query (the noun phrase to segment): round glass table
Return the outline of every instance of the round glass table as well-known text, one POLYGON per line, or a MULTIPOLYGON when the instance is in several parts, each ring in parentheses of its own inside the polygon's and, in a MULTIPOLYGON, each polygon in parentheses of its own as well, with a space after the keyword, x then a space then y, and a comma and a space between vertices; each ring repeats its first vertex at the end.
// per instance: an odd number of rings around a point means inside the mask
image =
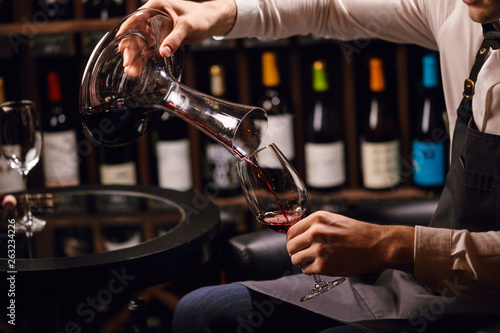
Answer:
MULTIPOLYGON (((8 252, 8 237, 0 237, 0 274, 2 293, 6 295, 10 289, 14 291, 12 297, 1 297, 0 306, 5 310, 11 303, 15 305, 14 317, 20 320, 29 319, 31 329, 36 322, 37 332, 44 332, 43 326, 47 321, 47 332, 55 332, 54 322, 47 320, 56 305, 64 308, 64 320, 58 324, 63 332, 73 329, 73 325, 85 333, 85 326, 92 327, 100 308, 115 299, 128 297, 139 290, 177 279, 188 279, 192 273, 213 260, 218 250, 219 210, 207 198, 200 194, 173 191, 156 187, 126 186, 79 186, 31 191, 33 213, 47 222, 45 229, 34 234, 33 258, 28 259, 24 247, 27 238, 22 234, 16 234, 16 254, 13 261, 12 252, 8 252)), ((0 328, 9 320, 9 316, 1 315, 0 328)), ((22 332, 22 323, 17 321, 16 332, 22 332)), ((7 235, 7 227, 5 222, 0 233, 7 235)))

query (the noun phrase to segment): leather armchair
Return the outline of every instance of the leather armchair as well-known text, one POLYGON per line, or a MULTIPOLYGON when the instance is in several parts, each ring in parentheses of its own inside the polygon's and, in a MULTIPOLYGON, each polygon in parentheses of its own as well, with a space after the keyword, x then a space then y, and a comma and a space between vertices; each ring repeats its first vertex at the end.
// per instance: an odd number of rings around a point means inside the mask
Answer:
MULTIPOLYGON (((264 280, 277 278, 295 273, 300 273, 299 269, 291 264, 290 258, 286 249, 286 236, 268 229, 263 229, 230 238, 224 245, 224 265, 228 282, 251 280, 264 280)), ((438 203, 438 198, 370 204, 352 210, 348 210, 338 213, 360 220, 375 223, 384 224, 427 225, 430 221, 438 203)), ((481 321, 481 328, 474 333, 489 333, 500 332, 500 319, 488 317, 481 321)), ((455 327, 461 321, 456 316, 452 316, 446 320, 442 321, 442 326, 437 328, 437 332, 449 331, 450 327, 455 327)), ((380 321, 381 328, 385 333, 383 321, 380 321)))
MULTIPOLYGON (((286 247, 286 236, 268 229, 263 229, 230 238, 224 246, 224 264, 228 281, 255 280, 263 280, 277 278, 287 274, 301 272, 298 268, 292 265, 286 247)), ((420 199, 417 200, 367 204, 359 208, 340 212, 342 214, 359 220, 382 224, 428 225, 437 205, 438 199, 420 199)))

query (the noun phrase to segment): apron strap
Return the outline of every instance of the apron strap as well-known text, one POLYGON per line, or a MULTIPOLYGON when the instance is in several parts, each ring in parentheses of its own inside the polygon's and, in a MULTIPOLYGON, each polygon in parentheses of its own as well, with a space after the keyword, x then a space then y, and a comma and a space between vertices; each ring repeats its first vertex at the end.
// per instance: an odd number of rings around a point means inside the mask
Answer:
POLYGON ((466 99, 472 100, 472 97, 475 91, 475 83, 477 79, 478 74, 486 59, 488 51, 491 46, 489 40, 485 39, 482 43, 480 48, 476 54, 476 59, 468 78, 465 80, 464 85, 463 97, 466 99))
POLYGON ((468 78, 465 80, 464 85, 463 98, 457 110, 457 114, 464 122, 468 122, 472 114, 472 98, 474 94, 475 90, 475 85, 477 78, 478 74, 484 63, 488 54, 490 48, 496 41, 492 40, 489 35, 487 39, 486 36, 476 54, 475 62, 472 68, 468 78))

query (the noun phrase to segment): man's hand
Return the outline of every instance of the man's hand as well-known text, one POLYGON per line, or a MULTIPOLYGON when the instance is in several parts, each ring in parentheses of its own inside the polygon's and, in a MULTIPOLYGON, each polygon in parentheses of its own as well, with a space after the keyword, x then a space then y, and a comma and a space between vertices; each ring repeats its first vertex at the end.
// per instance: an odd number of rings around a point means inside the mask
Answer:
POLYGON ((221 36, 227 34, 234 24, 236 17, 236 6, 233 0, 213 0, 201 2, 195 2, 183 0, 149 0, 142 8, 151 8, 161 10, 169 14, 173 20, 174 26, 172 31, 164 40, 160 49, 160 54, 164 57, 169 57, 177 50, 182 43, 186 44, 197 43, 211 36, 221 36))
POLYGON ((287 248, 293 264, 300 267, 305 274, 320 274, 332 276, 351 276, 380 271, 384 269, 391 268, 412 272, 413 268, 414 238, 414 228, 405 226, 385 226, 358 221, 344 216, 323 211, 314 213, 292 226, 287 233, 287 248))

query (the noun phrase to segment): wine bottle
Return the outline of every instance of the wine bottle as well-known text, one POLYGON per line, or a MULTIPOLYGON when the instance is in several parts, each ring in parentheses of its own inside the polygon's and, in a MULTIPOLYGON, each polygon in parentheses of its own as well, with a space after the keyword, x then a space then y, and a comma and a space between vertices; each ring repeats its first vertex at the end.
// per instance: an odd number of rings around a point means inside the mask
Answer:
POLYGON ((12 9, 13 1, 11 0, 0 0, 0 23, 4 23, 11 22, 12 20, 12 9))
POLYGON ((191 189, 193 185, 190 151, 190 144, 187 131, 187 126, 186 122, 165 112, 162 116, 158 128, 158 140, 156 144, 156 150, 158 174, 158 185, 163 188, 168 188, 183 191, 187 191, 191 189))
POLYGON ((51 21, 58 20, 69 20, 73 18, 73 1, 46 0, 36 0, 34 3, 34 12, 36 16, 41 18, 45 16, 47 20, 51 21))
POLYGON ((375 190, 389 189, 398 185, 401 179, 400 170, 400 143, 396 127, 396 116, 388 98, 384 73, 383 62, 382 58, 371 58, 369 63, 370 75, 370 84, 371 98, 368 116, 368 123, 361 142, 361 153, 363 184, 365 188, 375 190))
POLYGON ((120 17, 125 15, 125 5, 124 0, 83 0, 84 5, 85 15, 88 18, 100 18, 101 20, 105 20, 111 17, 120 17))
POLYGON ((46 79, 47 87, 47 99, 45 108, 43 128, 44 132, 43 166, 45 186, 49 187, 68 186, 72 186, 79 185, 80 181, 79 172, 79 159, 77 145, 77 136, 75 128, 72 123, 68 109, 64 103, 59 72, 48 72, 46 79))
POLYGON ((55 231, 56 247, 57 248, 56 252, 58 256, 62 256, 71 257, 84 255, 92 253, 92 234, 90 228, 86 227, 78 226, 71 226, 66 228, 59 228, 55 231))
POLYGON ((148 331, 147 319, 146 304, 144 299, 139 298, 131 301, 128 306, 129 311, 130 315, 130 333, 147 333, 148 331))
MULTIPOLYGON (((205 154, 205 165, 204 172, 205 184, 210 188, 205 191, 208 195, 224 197, 237 195, 241 192, 241 188, 237 172, 236 159, 228 150, 211 138, 204 136, 205 154)), ((227 95, 225 71, 223 65, 212 65, 210 68, 210 93, 214 96, 223 99, 229 99, 227 95)))
MULTIPOLYGON (((14 169, 11 168, 7 160, 1 153, 0 155, 0 193, 10 193, 19 192, 23 190, 24 186, 22 177, 20 173, 14 169)), ((4 103, 6 100, 5 94, 4 81, 3 77, 0 77, 0 104, 4 103)))
POLYGON ((126 11, 125 4, 125 0, 104 0, 104 7, 109 9, 108 10, 109 17, 121 17, 125 15, 126 11))
POLYGON ((416 134, 412 143, 412 151, 413 181, 416 186, 432 189, 436 189, 444 186, 447 159, 446 154, 448 142, 448 137, 443 117, 445 109, 442 91, 439 83, 438 64, 437 55, 433 53, 425 55, 422 59, 422 73, 423 101, 416 134))
POLYGON ((291 107, 284 92, 284 88, 282 85, 277 56, 276 52, 270 51, 262 52, 261 58, 262 66, 262 87, 265 89, 258 103, 268 113, 268 125, 266 134, 263 139, 262 145, 275 143, 293 165, 295 157, 294 140, 294 125, 293 123, 294 117, 291 110, 291 107))
MULTIPOLYGON (((131 247, 139 244, 142 240, 142 232, 141 227, 132 225, 130 226, 107 226, 102 228, 103 244, 107 251, 112 251, 131 247)), ((119 198, 116 195, 115 198, 119 198)))
POLYGON ((345 169, 344 146, 343 135, 338 115, 333 105, 333 100, 330 89, 326 65, 323 60, 318 60, 313 63, 312 70, 312 88, 313 92, 311 105, 308 110, 308 115, 306 133, 305 152, 306 184, 312 189, 322 191, 329 191, 337 189, 345 183, 346 178, 345 169))
POLYGON ((100 168, 99 166, 101 184, 106 185, 137 185, 137 174, 135 161, 133 157, 135 153, 134 149, 135 145, 131 144, 122 146, 114 147, 108 147, 103 145, 99 146, 100 160, 100 168))

